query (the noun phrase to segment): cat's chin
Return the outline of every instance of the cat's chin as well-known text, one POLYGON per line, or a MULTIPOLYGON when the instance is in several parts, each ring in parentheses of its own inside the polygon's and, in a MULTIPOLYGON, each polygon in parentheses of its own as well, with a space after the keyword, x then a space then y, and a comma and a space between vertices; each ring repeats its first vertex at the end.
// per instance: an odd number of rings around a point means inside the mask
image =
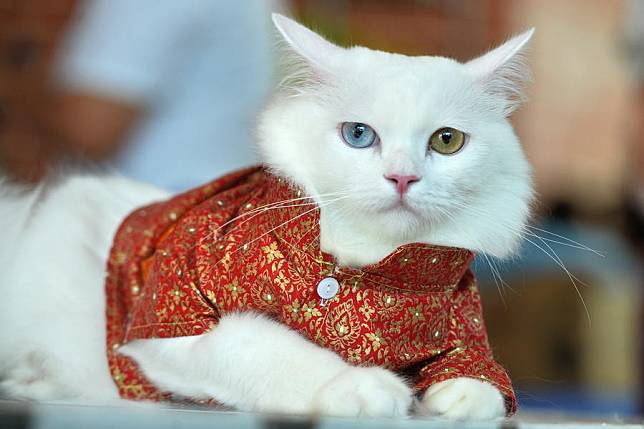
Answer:
POLYGON ((426 215, 423 211, 404 201, 399 201, 389 205, 373 212, 364 214, 371 224, 370 231, 378 231, 382 240, 383 234, 390 242, 403 244, 416 241, 427 232, 427 229, 431 223, 427 220, 426 215))
POLYGON ((396 215, 404 214, 402 215, 411 214, 418 217, 422 215, 421 211, 415 207, 406 199, 396 198, 381 211, 385 214, 396 215))
POLYGON ((418 241, 426 233, 425 229, 426 223, 419 214, 408 206, 399 204, 394 207, 385 207, 369 212, 363 212, 360 216, 348 217, 329 208, 322 208, 320 217, 321 239, 321 246, 323 251, 333 254, 341 265, 360 267, 378 262, 398 247, 405 244, 418 241))
POLYGON ((420 207, 411 200, 403 199, 399 199, 369 214, 364 214, 373 225, 372 230, 380 231, 387 236, 389 240, 393 243, 407 244, 413 242, 421 242, 429 235, 434 235, 433 229, 440 228, 445 222, 445 215, 440 211, 436 211, 428 210, 424 207, 420 207))

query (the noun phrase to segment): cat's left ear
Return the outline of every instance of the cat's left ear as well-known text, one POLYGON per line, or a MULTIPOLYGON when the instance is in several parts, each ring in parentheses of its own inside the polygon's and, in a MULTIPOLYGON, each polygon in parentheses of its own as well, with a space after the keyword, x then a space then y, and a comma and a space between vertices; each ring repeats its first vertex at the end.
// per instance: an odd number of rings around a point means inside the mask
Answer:
POLYGON ((525 53, 527 45, 534 33, 535 29, 531 29, 513 38, 496 48, 479 57, 469 61, 465 65, 469 72, 476 76, 484 86, 487 92, 504 100, 506 104, 504 111, 507 116, 516 109, 525 98, 524 90, 526 85, 530 80, 530 70, 525 60, 525 53))
POLYGON ((313 66, 317 68, 326 69, 333 58, 345 50, 345 49, 335 45, 308 28, 280 14, 273 13, 272 17, 274 25, 293 50, 313 66))

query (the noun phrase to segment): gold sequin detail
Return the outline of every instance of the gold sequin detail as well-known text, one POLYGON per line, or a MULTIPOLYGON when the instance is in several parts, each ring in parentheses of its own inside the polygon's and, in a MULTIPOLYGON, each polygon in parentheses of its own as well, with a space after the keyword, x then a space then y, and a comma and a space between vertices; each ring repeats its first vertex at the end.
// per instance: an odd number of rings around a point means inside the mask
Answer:
POLYGON ((116 252, 115 255, 115 260, 116 264, 120 265, 124 263, 125 262, 127 257, 125 253, 123 252, 116 252))

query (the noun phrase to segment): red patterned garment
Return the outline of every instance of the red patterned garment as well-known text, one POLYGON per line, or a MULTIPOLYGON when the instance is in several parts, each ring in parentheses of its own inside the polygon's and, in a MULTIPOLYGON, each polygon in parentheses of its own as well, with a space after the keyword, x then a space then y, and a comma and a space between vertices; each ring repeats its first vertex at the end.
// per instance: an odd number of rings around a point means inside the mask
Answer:
POLYGON ((268 314, 321 346, 332 350, 352 364, 382 366, 411 377, 419 394, 434 383, 457 377, 471 377, 493 383, 505 395, 508 414, 515 411, 516 403, 510 380, 504 369, 494 361, 483 322, 480 298, 470 266, 474 254, 468 250, 414 243, 402 246, 378 263, 358 269, 336 266, 332 256, 321 251, 319 243, 319 210, 307 200, 289 201, 303 194, 258 166, 233 173, 166 201, 138 209, 127 217, 117 232, 110 256, 106 281, 107 351, 110 370, 122 397, 130 399, 171 400, 173 392, 161 392, 146 379, 133 360, 118 353, 118 347, 132 340, 197 335, 216 329, 219 318, 227 313, 250 310, 268 314), (336 295, 326 301, 321 300, 317 290, 319 282, 327 277, 335 277, 340 287, 336 295))

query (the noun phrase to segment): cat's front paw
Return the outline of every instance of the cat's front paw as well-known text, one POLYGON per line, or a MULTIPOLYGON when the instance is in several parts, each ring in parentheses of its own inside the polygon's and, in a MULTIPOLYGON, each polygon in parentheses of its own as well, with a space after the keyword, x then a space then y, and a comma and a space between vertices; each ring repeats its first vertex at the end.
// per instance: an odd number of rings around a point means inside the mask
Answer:
POLYGON ((315 413, 326 415, 350 417, 362 416, 371 417, 402 417, 407 416, 412 400, 412 391, 403 380, 388 370, 377 367, 364 368, 360 367, 351 367, 342 371, 333 379, 321 387, 315 394, 313 407, 315 413))
POLYGON ((444 381, 431 386, 424 394, 420 405, 422 414, 431 415, 454 420, 485 420, 503 417, 506 413, 504 399, 500 391, 491 384, 471 378, 462 377, 444 381))

